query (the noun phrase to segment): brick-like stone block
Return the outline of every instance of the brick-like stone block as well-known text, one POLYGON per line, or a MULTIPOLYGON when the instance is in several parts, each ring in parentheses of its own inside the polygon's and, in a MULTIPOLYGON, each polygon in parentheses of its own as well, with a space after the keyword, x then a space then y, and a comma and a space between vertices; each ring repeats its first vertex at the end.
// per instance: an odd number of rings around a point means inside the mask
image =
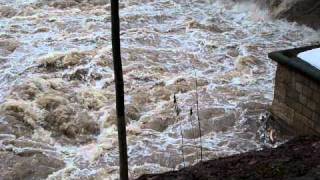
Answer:
POLYGON ((292 106, 295 111, 299 113, 302 113, 303 111, 303 105, 300 103, 296 101, 292 103, 292 106))
POLYGON ((308 98, 311 98, 312 96, 312 89, 309 87, 305 85, 303 86, 303 90, 302 94, 308 98))
POLYGON ((299 94, 299 102, 304 105, 307 105, 308 99, 307 101, 307 97, 301 94, 299 94))
POLYGON ((284 101, 286 96, 286 85, 284 83, 278 82, 275 84, 275 88, 274 95, 276 99, 281 99, 281 101, 284 101))
POLYGON ((313 112, 307 107, 305 105, 303 108, 303 113, 302 114, 308 118, 310 118, 311 120, 313 112))
POLYGON ((271 109, 272 114, 276 115, 276 116, 285 121, 289 124, 292 124, 294 115, 294 109, 291 108, 286 105, 287 104, 281 103, 275 100, 272 104, 271 109))
POLYGON ((313 111, 313 115, 312 120, 316 122, 319 121, 319 123, 320 123, 319 119, 320 121, 319 117, 320 119, 320 117, 318 113, 314 112, 313 111))
POLYGON ((320 86, 318 82, 314 80, 310 80, 310 88, 317 91, 318 90, 320 89, 320 86))
POLYGON ((302 83, 298 82, 297 81, 295 85, 295 89, 298 93, 302 93, 302 89, 303 87, 302 83))
POLYGON ((299 100, 299 93, 294 90, 296 89, 290 89, 292 90, 288 90, 287 95, 288 98, 295 100, 299 100))
MULTIPOLYGON (((303 78, 304 80, 303 76, 299 73, 298 73, 296 74, 295 75, 296 81, 299 82, 303 83, 303 78)), ((283 69, 288 69, 288 68, 282 65, 280 66, 283 66, 283 69)), ((277 70, 282 70, 280 69, 279 69, 277 70)))
POLYGON ((314 91, 312 98, 314 102, 320 104, 320 91, 319 90, 315 92, 314 91))
MULTIPOLYGON (((314 126, 313 122, 306 117, 300 114, 300 113, 296 113, 294 114, 294 118, 293 125, 297 127, 298 127, 302 125, 302 126, 306 126, 309 128, 307 129, 314 127, 314 126)), ((304 127, 304 131, 306 128, 307 127, 304 127)))
POLYGON ((291 83, 291 79, 292 75, 291 76, 291 71, 290 71, 285 67, 281 65, 281 66, 278 67, 279 71, 277 71, 276 75, 278 79, 278 81, 283 83, 287 84, 291 83))
POLYGON ((314 110, 315 112, 317 108, 316 107, 316 103, 311 99, 310 99, 307 104, 307 107, 314 112, 314 110))

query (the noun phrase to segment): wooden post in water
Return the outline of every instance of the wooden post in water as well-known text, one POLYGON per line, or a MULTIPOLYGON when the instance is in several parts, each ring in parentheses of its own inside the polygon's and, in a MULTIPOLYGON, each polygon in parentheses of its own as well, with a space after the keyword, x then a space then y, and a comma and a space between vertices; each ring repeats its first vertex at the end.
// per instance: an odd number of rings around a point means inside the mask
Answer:
POLYGON ((123 77, 121 57, 120 42, 120 33, 119 10, 119 0, 111 0, 111 8, 112 30, 112 49, 113 53, 114 71, 115 80, 116 98, 117 123, 118 132, 119 150, 120 177, 120 180, 128 180, 128 159, 127 152, 126 129, 125 115, 124 96, 124 88, 123 77))

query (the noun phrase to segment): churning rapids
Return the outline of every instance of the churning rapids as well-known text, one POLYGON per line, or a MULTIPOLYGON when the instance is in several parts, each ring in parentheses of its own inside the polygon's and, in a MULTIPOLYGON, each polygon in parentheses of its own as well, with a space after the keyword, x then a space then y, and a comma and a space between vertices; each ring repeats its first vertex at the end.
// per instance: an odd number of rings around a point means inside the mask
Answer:
MULTIPOLYGON (((312 39, 319 39, 319 33, 306 27, 280 20, 272 20, 266 11, 258 9, 254 4, 246 3, 239 4, 232 1, 198 0, 121 0, 120 4, 122 52, 125 84, 129 163, 130 175, 133 178, 145 173, 153 173, 176 169, 183 167, 180 128, 184 136, 184 153, 187 166, 199 161, 199 137, 196 114, 196 80, 199 97, 199 111, 202 128, 202 142, 204 158, 209 159, 262 148, 267 145, 260 141, 258 132, 260 115, 265 113, 273 98, 273 82, 276 64, 267 59, 268 52, 312 43, 312 39), (181 110, 180 117, 175 116, 173 97, 175 93, 177 97, 178 105, 181 110), (192 107, 194 112, 192 116, 188 113, 192 107)), ((14 156, 18 154, 20 158, 40 157, 54 165, 48 179, 116 179, 118 171, 118 157, 112 56, 111 51, 111 41, 110 4, 101 0, 76 1, 16 0, 0 0, 0 85, 1 114, 0 119, 0 152, 14 156)), ((42 167, 34 166, 35 171, 42 167)), ((26 166, 32 166, 33 160, 26 166)), ((16 172, 7 172, 9 176, 16 172)), ((25 168, 20 166, 15 171, 25 168)))

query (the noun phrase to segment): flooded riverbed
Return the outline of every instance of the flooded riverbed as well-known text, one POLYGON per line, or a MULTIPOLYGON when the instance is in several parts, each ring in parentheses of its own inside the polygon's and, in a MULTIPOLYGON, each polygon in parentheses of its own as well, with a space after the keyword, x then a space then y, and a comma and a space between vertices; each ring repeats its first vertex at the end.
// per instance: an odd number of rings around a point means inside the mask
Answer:
MULTIPOLYGON (((276 64, 267 58, 267 52, 309 44, 320 36, 317 32, 305 27, 279 20, 272 20, 266 12, 249 3, 238 4, 231 1, 199 0, 194 1, 182 0, 121 0, 120 5, 122 50, 124 77, 125 82, 128 146, 130 177, 136 177, 145 173, 156 173, 183 167, 181 151, 181 128, 184 136, 184 148, 185 164, 190 165, 199 161, 199 134, 197 126, 196 105, 197 91, 199 98, 199 111, 202 133, 202 143, 204 160, 248 151, 264 147, 257 134, 261 114, 265 113, 273 98, 273 86, 276 64), (173 98, 175 93, 181 113, 177 118, 174 108, 173 98), (190 117, 190 108, 194 112, 190 117)), ((110 3, 102 0, 75 1, 43 0, 22 1, 0 0, 1 7, 0 32, 0 92, 1 112, 0 141, 2 151, 8 151, 9 146, 15 152, 36 151, 59 160, 65 164, 50 175, 48 179, 116 179, 118 171, 118 159, 112 55, 111 50, 111 42, 110 3), (21 146, 18 142, 29 142, 21 146)))

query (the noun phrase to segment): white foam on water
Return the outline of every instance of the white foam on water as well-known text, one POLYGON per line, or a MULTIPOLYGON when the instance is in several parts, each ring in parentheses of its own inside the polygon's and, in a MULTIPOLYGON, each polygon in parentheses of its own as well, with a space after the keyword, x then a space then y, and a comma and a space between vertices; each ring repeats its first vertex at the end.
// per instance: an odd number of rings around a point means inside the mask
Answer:
MULTIPOLYGON (((271 103, 273 95, 273 80, 275 73, 275 64, 266 57, 268 53, 275 50, 289 48, 308 44, 319 37, 319 33, 309 28, 280 20, 271 20, 267 12, 259 9, 253 4, 240 4, 229 1, 207 1, 157 0, 153 1, 135 0, 122 0, 120 9, 121 25, 122 54, 128 119, 127 132, 130 176, 135 177, 145 173, 157 173, 182 167, 180 126, 186 135, 184 140, 187 165, 199 162, 199 138, 193 138, 192 129, 197 130, 195 78, 198 83, 199 106, 203 133, 202 144, 206 159, 220 157, 256 149, 263 147, 256 134, 259 116, 265 109, 255 111, 257 106, 262 107, 271 103), (173 94, 176 94, 181 111, 179 119, 175 115, 173 104, 173 94), (190 122, 189 112, 191 107, 194 113, 190 122)), ((50 175, 48 179, 116 179, 118 171, 118 148, 116 125, 112 124, 115 106, 110 24, 109 4, 104 6, 72 7, 61 9, 44 6, 31 10, 31 15, 0 19, 0 37, 9 36, 20 43, 19 47, 9 55, 0 51, 0 68, 0 102, 12 99, 12 95, 21 93, 19 88, 12 88, 14 84, 19 87, 34 78, 42 78, 59 92, 74 101, 70 105, 77 107, 87 106, 81 110, 87 112, 93 120, 99 124, 100 132, 92 141, 81 144, 62 143, 48 130, 37 130, 31 139, 35 141, 41 140, 55 147, 57 154, 66 162, 66 167, 50 175), (71 51, 88 53, 81 63, 73 66, 49 71, 38 68, 40 57, 46 57, 55 52, 66 54, 71 51), (90 75, 74 73, 79 69, 87 69, 90 75)), ((41 81, 30 88, 40 87, 34 100, 18 99, 35 108, 34 111, 44 113, 36 104, 39 97, 52 93, 41 86, 41 81)), ((29 1, 0 1, 0 3, 11 5, 16 3, 15 8, 29 7, 29 1)))

